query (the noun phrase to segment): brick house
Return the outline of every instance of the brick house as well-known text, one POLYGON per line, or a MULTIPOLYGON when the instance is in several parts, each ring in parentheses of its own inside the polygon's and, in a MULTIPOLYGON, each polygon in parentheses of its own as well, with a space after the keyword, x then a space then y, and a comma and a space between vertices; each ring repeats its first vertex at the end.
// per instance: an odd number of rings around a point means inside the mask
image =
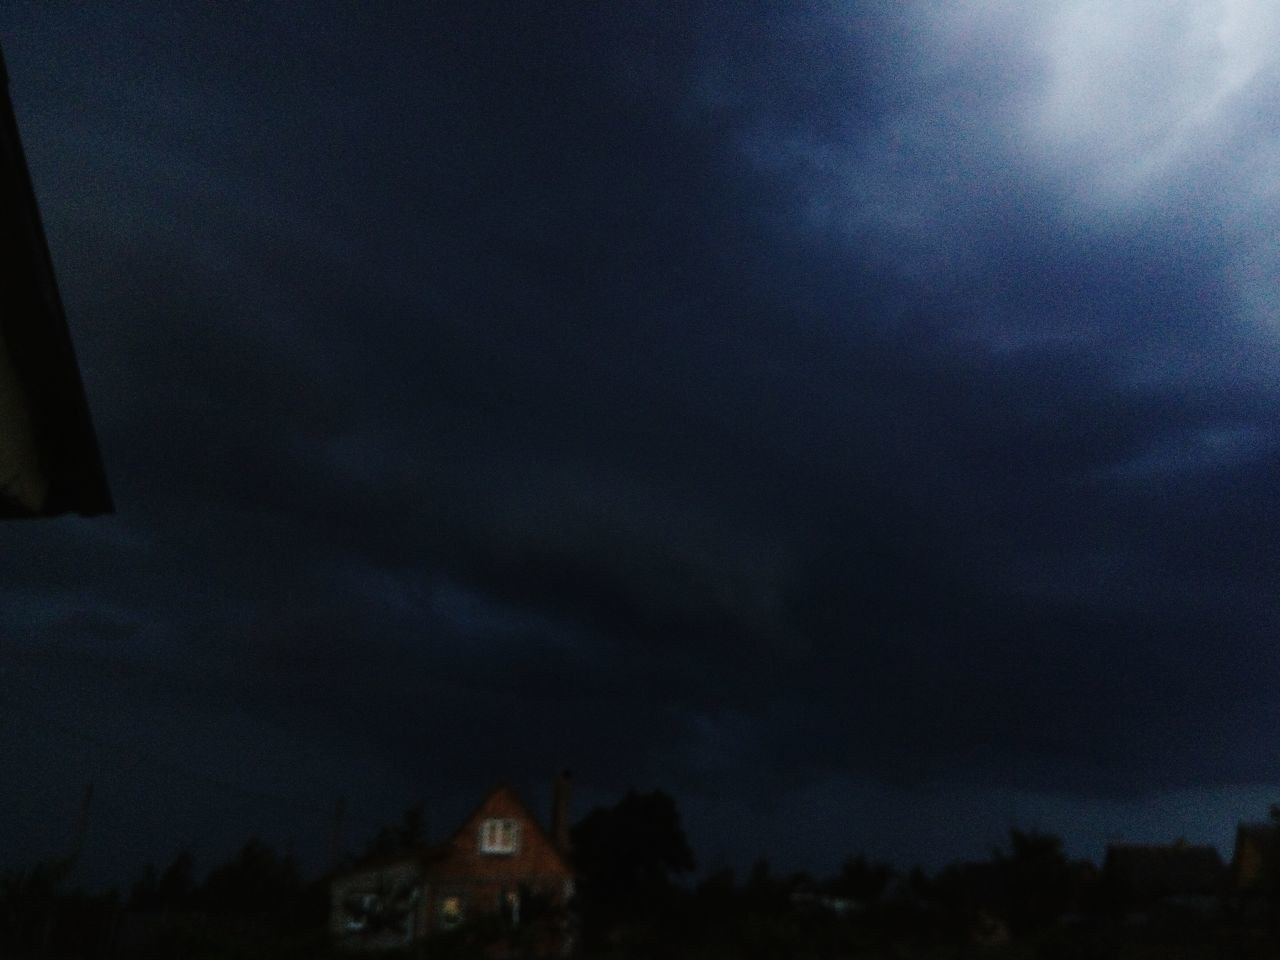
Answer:
POLYGON ((351 949, 385 949, 414 944, 430 936, 483 919, 511 931, 537 923, 542 928, 544 952, 563 953, 569 949, 568 906, 574 892, 574 878, 568 857, 568 776, 562 773, 554 782, 551 829, 545 831, 510 786, 496 786, 443 844, 367 860, 331 882, 331 932, 336 943, 351 949))
POLYGON ((1102 872, 1103 885, 1111 902, 1119 906, 1141 909, 1157 905, 1210 909, 1224 891, 1228 871, 1215 847, 1204 845, 1194 845, 1181 840, 1169 845, 1134 845, 1116 844, 1108 846, 1102 872))
POLYGON ((1276 891, 1280 877, 1280 829, 1275 821, 1266 823, 1242 823, 1238 825, 1231 866, 1231 888, 1233 893, 1241 895, 1265 895, 1276 891))

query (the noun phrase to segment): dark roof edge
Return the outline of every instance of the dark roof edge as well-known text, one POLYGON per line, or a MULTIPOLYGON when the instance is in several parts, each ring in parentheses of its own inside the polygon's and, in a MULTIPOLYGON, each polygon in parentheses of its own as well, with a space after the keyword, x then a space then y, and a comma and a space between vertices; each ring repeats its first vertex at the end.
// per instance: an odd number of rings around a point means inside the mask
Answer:
POLYGON ((0 188, 10 194, 5 203, 18 221, 8 225, 15 246, 32 271, 32 310, 39 309, 39 317, 28 316, 22 304, 3 304, 10 321, 2 326, 6 337, 20 345, 22 354, 33 359, 16 372, 37 413, 33 418, 40 458, 51 485, 39 516, 73 512, 86 516, 115 512, 65 314, 9 88, 8 73, 0 51, 0 177, 0 188))

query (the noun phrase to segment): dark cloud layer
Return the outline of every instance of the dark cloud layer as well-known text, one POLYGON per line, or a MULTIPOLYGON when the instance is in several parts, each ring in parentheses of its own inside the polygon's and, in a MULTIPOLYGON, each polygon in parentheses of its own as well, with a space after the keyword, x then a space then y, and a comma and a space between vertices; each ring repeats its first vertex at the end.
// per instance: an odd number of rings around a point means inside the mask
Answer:
POLYGON ((1264 229, 1241 218, 1236 194, 1260 197, 1242 105, 1267 102, 1273 67, 1228 30, 1219 55, 1251 83, 1202 93, 1199 66, 1168 58, 1184 97, 1164 99, 1122 155, 1128 61, 1102 58, 1112 86, 1062 85, 1077 42, 1056 18, 974 3, 942 15, 909 3, 889 18, 834 4, 752 16, 742 9, 412 5, 273 7, 14 8, 0 17, 15 101, 119 512, 114 518, 9 526, 1 562, 6 762, 22 857, 41 856, 61 841, 41 812, 95 778, 105 809, 92 868, 106 878, 191 841, 210 857, 256 829, 320 858, 333 799, 346 793, 360 828, 425 795, 441 828, 493 779, 509 778, 536 794, 561 763, 577 770, 584 806, 637 784, 667 787, 687 805, 694 842, 714 861, 763 853, 822 869, 857 848, 905 862, 984 852, 1009 817, 1039 819, 1085 855, 1105 835, 1221 834, 1268 783, 1277 561, 1275 340, 1264 229), (1204 145, 1215 136, 1244 159, 1234 166, 1204 145), (1085 133, 1062 104, 1097 114, 1085 133))

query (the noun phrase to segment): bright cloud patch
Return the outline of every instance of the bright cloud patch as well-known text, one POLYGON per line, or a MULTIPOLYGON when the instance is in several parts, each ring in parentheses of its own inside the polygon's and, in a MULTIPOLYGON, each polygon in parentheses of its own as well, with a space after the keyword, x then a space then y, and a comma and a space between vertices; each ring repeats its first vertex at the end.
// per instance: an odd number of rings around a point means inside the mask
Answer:
POLYGON ((1213 163, 1219 151, 1246 134, 1256 89, 1274 67, 1278 20, 1273 5, 1259 0, 1228 0, 1224 2, 1102 2, 1087 0, 1058 6, 1030 40, 1036 44, 1045 65, 1044 85, 1034 100, 1028 127, 1046 161, 1080 164, 1091 173, 1092 184, 1112 199, 1122 199, 1140 192, 1187 164, 1213 163))
MULTIPOLYGON (((1081 255, 1079 245, 1111 240, 1127 245, 1154 221, 1176 223, 1187 233, 1179 250, 1203 249, 1202 262, 1221 274, 1226 302, 1211 312, 1249 338, 1280 324, 1280 257, 1273 239, 1280 216, 1280 150, 1271 120, 1280 104, 1280 8, 1267 0, 1072 0, 1040 4, 971 0, 949 4, 909 3, 873 20, 844 5, 830 8, 823 35, 845 37, 850 76, 871 64, 877 85, 864 103, 848 106, 857 122, 812 124, 807 130, 756 128, 747 139, 748 154, 764 167, 789 171, 809 187, 805 218, 820 229, 846 234, 862 260, 873 255, 907 283, 945 291, 947 282, 970 283, 997 258, 1015 257, 1031 243, 1046 247, 1046 265, 1081 255)), ((1040 327, 1020 304, 1011 329, 983 330, 992 343, 1021 342, 1040 327)), ((1126 324, 1133 310, 1117 300, 1115 323, 1126 324)))

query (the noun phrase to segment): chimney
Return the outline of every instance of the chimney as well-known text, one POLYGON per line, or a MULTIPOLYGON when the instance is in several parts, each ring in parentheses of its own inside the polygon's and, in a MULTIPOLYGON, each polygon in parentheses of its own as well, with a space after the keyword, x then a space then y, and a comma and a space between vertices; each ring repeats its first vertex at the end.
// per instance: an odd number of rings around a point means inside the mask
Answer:
POLYGON ((561 771, 555 778, 553 782, 551 820, 551 839, 556 849, 561 853, 567 855, 569 851, 569 811, 571 778, 570 771, 566 769, 561 771))

